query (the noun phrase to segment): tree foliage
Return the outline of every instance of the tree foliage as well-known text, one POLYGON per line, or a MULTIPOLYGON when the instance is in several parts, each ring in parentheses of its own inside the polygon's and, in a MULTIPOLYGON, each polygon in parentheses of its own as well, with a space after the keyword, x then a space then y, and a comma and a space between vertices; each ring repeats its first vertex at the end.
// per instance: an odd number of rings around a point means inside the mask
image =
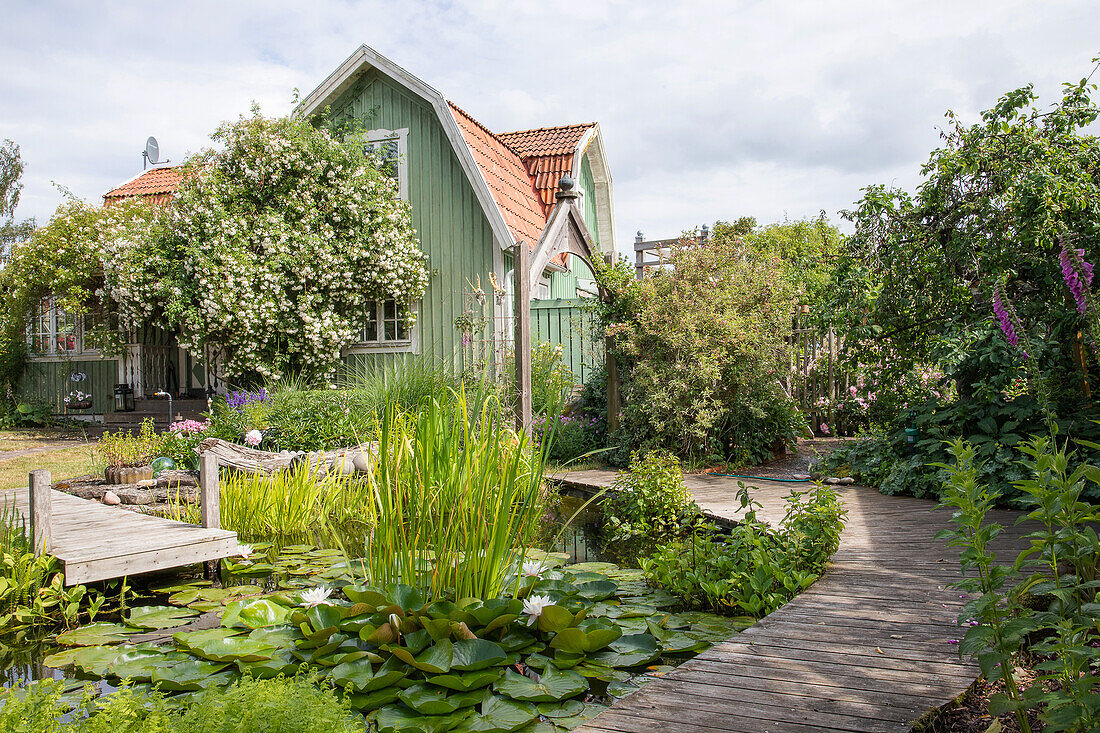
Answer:
POLYGON ((751 462, 766 458, 779 441, 791 441, 796 425, 794 408, 778 381, 788 367, 787 338, 795 289, 784 273, 784 265, 774 253, 748 244, 734 227, 719 225, 705 244, 687 236, 672 248, 669 269, 655 270, 642 280, 635 280, 633 267, 624 262, 614 267, 600 267, 599 280, 610 299, 601 307, 601 320, 623 375, 623 427, 616 439, 623 448, 664 448, 688 460, 723 459, 751 462))
MULTIPOLYGON (((923 181, 913 194, 879 185, 867 187, 856 208, 844 214, 856 226, 849 254, 838 263, 832 317, 846 329, 850 345, 878 351, 888 347, 894 368, 901 373, 915 362, 938 360, 946 345, 958 339, 980 340, 997 325, 993 322, 992 294, 998 283, 1018 314, 1028 336, 1062 345, 1039 369, 1065 372, 1075 369, 1072 345, 1083 324, 1060 272, 1059 256, 1064 245, 1083 250, 1085 259, 1094 263, 1100 255, 1100 142, 1083 130, 1099 113, 1090 96, 1096 87, 1084 79, 1065 86, 1062 100, 1047 111, 1036 108, 1033 88, 1029 85, 1006 94, 974 124, 966 125, 951 111, 939 146, 922 168, 923 181)), ((965 396, 969 384, 958 385, 965 396)))
POLYGON ((299 118, 265 118, 257 111, 219 127, 212 137, 219 148, 202 151, 182 166, 182 180, 172 205, 160 207, 136 201, 98 209, 70 198, 27 244, 15 246, 12 263, 0 276, 0 286, 5 294, 5 329, 19 333, 42 296, 53 295, 60 306, 74 315, 111 314, 112 320, 98 319, 100 342, 108 351, 124 342, 132 329, 154 324, 175 331, 180 345, 196 353, 211 352, 229 376, 250 379, 300 374, 310 377, 331 374, 345 348, 365 322, 369 301, 394 298, 403 308, 423 295, 429 277, 413 228, 407 204, 399 200, 396 181, 382 174, 354 137, 343 140, 299 118))

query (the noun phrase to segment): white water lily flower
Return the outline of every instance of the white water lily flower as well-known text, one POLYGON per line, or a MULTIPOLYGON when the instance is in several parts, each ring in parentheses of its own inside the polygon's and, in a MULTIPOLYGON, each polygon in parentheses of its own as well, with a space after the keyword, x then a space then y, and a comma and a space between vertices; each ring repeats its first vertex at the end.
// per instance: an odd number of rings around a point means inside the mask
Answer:
POLYGON ((253 545, 242 543, 238 543, 237 551, 235 556, 248 558, 254 551, 253 545))
POLYGON ((537 618, 541 615, 543 608, 554 604, 549 596, 543 595, 534 595, 523 601, 523 612, 529 616, 527 623, 529 625, 533 625, 537 618))
POLYGON ((318 586, 300 594, 301 601, 300 605, 311 608, 325 602, 331 594, 332 590, 323 586, 318 586))
POLYGON ((522 565, 522 575, 526 577, 536 578, 540 578, 542 574, 546 569, 541 562, 535 561, 525 561, 522 565))

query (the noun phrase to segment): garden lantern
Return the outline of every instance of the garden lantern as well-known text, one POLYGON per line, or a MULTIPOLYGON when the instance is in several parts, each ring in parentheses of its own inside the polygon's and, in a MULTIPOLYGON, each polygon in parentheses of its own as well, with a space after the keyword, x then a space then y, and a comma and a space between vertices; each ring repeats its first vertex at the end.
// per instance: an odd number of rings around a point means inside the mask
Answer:
POLYGON ((134 391, 131 385, 125 383, 115 384, 114 393, 114 408, 116 412, 131 412, 135 410, 135 404, 134 391))
POLYGON ((904 429, 908 450, 911 455, 915 455, 918 451, 917 447, 917 443, 920 439, 920 429, 913 424, 917 415, 916 411, 911 410, 908 414, 910 425, 904 429))

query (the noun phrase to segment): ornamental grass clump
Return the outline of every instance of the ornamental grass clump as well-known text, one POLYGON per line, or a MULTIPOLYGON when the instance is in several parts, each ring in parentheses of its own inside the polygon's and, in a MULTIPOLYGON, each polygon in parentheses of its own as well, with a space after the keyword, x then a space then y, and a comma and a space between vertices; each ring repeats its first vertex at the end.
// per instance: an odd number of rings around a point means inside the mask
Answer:
POLYGON ((369 479, 371 529, 366 538, 362 569, 369 583, 383 588, 395 583, 410 584, 430 599, 493 598, 515 590, 526 546, 535 538, 545 505, 542 483, 543 457, 524 432, 515 432, 496 399, 484 391, 471 401, 462 389, 445 398, 425 400, 416 413, 404 412, 394 404, 385 410, 379 434, 380 453, 375 470, 369 479))

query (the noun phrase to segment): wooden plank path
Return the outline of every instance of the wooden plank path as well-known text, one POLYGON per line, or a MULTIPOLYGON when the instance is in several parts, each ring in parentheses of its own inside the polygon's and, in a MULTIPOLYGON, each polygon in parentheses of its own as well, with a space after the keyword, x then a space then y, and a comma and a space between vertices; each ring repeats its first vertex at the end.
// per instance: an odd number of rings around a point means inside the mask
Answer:
MULTIPOLYGON (((49 498, 47 505, 48 528, 41 528, 45 533, 45 551, 59 559, 63 566, 66 586, 185 566, 236 555, 239 547, 235 532, 219 529, 216 521, 206 523, 214 526, 193 525, 105 505, 46 488, 49 498)), ((28 489, 0 491, 0 507, 14 506, 22 514, 30 532, 33 522, 28 489)), ((213 482, 216 493, 216 478, 213 482)))
MULTIPOLYGON (((961 577, 956 554, 934 535, 948 525, 949 513, 924 500, 884 496, 872 488, 836 486, 850 512, 839 549, 824 577, 788 604, 726 642, 718 644, 616 703, 577 731, 585 733, 808 733, 812 731, 908 732, 916 719, 960 695, 980 673, 976 664, 959 659, 953 640, 964 634, 954 621, 965 599, 945 586, 961 577)), ((685 482, 704 512, 735 519, 740 510, 736 495, 738 478, 687 475, 685 482)), ((764 505, 757 515, 774 525, 783 517, 783 497, 804 485, 751 479, 753 497, 764 505)), ((1014 526, 1019 513, 997 510, 991 518, 1007 527, 996 546, 1003 562, 1011 562, 1026 542, 1020 538, 1030 528, 1014 526)), ((616 478, 612 471, 579 471, 554 477, 577 488, 607 486, 616 478)))

